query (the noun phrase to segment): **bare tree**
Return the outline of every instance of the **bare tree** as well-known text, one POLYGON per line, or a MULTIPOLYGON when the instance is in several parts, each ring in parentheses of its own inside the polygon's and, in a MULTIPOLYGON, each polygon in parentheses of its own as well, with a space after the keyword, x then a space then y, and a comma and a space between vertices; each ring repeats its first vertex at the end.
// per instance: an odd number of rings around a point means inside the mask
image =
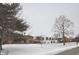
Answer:
POLYGON ((68 18, 63 15, 61 17, 60 15, 57 19, 56 17, 56 21, 54 25, 55 25, 55 33, 59 35, 59 37, 62 37, 63 41, 63 45, 65 45, 65 38, 64 40, 65 35, 69 35, 67 36, 72 35, 70 34, 74 32, 72 30, 73 22, 71 22, 68 18))

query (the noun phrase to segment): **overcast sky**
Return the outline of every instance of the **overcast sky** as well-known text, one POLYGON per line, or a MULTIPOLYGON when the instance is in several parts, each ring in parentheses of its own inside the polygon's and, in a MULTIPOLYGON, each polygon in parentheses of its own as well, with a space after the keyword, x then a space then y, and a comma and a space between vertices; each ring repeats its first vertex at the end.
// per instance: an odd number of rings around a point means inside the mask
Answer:
POLYGON ((71 4, 64 3, 66 4, 63 4, 59 3, 61 4, 57 3, 58 4, 54 3, 24 3, 26 4, 21 4, 23 7, 23 11, 22 16, 24 17, 25 21, 27 21, 30 25, 31 28, 25 33, 27 33, 31 35, 40 35, 51 36, 53 32, 53 29, 54 25, 53 25, 55 21, 55 19, 61 15, 65 15, 67 17, 72 21, 74 22, 74 27, 73 27, 75 35, 77 35, 79 33, 78 29, 79 31, 79 4, 75 3, 77 4, 73 4, 69 3, 71 4))

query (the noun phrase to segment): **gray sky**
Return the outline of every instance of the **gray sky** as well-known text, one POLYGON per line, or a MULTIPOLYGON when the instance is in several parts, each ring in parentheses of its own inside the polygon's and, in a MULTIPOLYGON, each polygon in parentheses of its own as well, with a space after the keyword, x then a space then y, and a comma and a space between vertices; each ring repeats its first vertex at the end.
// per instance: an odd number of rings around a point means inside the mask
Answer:
POLYGON ((64 3, 66 4, 62 3, 64 4, 60 3, 61 4, 57 3, 58 4, 54 3, 24 3, 26 4, 21 4, 23 7, 23 11, 22 16, 24 17, 25 21, 27 21, 31 26, 30 31, 29 29, 26 33, 33 35, 40 35, 51 36, 53 32, 53 30, 52 30, 54 26, 53 24, 54 24, 56 18, 60 16, 60 15, 64 15, 70 19, 70 20, 74 22, 74 28, 73 26, 74 30, 76 36, 79 32, 78 29, 79 31, 79 4, 75 3, 77 4, 74 3, 74 4, 69 3, 71 4, 64 3))

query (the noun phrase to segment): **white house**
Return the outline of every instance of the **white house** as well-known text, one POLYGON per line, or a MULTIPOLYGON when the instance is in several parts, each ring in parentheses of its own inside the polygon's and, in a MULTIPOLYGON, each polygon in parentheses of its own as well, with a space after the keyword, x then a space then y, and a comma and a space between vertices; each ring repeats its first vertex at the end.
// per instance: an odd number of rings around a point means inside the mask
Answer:
POLYGON ((57 41, 52 37, 43 37, 41 40, 42 43, 48 44, 55 43, 57 41))

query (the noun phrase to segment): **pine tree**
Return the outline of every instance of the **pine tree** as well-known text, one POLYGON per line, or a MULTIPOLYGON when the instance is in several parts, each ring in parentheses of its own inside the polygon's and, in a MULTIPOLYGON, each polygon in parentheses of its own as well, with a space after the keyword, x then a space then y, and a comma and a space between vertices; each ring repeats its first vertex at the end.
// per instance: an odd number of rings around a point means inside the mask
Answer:
POLYGON ((9 33, 13 33, 14 31, 18 31, 22 32, 26 30, 27 30, 28 26, 29 28, 28 24, 27 24, 23 21, 24 20, 19 17, 17 17, 17 16, 22 8, 19 3, 10 3, 12 4, 8 3, 4 3, 6 4, 0 3, 0 50, 2 50, 2 41, 7 39, 3 39, 4 36, 5 38, 7 34, 8 34, 12 35, 9 33))

